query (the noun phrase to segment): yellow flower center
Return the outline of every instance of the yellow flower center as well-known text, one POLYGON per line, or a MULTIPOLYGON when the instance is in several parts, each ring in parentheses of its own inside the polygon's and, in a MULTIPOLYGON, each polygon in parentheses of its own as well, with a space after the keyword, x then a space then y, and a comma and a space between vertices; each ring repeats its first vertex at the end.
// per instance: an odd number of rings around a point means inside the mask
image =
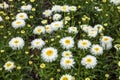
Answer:
POLYGON ((109 39, 108 38, 104 38, 104 41, 108 41, 109 39))
POLYGON ((85 45, 83 46, 87 45, 87 42, 82 42, 82 45, 85 45))
POLYGON ((62 9, 65 10, 67 9, 66 6, 63 6, 62 9))
POLYGON ((93 62, 92 61, 92 59, 88 58, 86 61, 89 63, 93 62))
POLYGON ((50 12, 46 11, 45 14, 48 14, 50 12))
POLYGON ((42 30, 39 28, 37 31, 40 33, 42 30))
POLYGON ((66 45, 67 44, 70 44, 70 40, 65 40, 66 45))
POLYGON ((44 29, 48 30, 51 28, 47 27, 44 29))
POLYGON ((40 44, 40 42, 36 42, 36 45, 40 44))
POLYGON ((55 27, 59 27, 59 24, 54 24, 55 27))
POLYGON ((21 24, 21 22, 17 21, 16 24, 21 24))
POLYGON ((93 49, 96 51, 99 51, 99 48, 97 47, 93 49))
POLYGON ((14 43, 17 44, 20 42, 17 40, 15 40, 14 43))
POLYGON ((11 65, 11 63, 9 63, 5 66, 10 67, 11 65))
POLYGON ((26 6, 24 6, 24 8, 29 8, 26 6))
POLYGON ((73 27, 72 30, 73 30, 77 29, 73 27))
POLYGON ((72 62, 70 60, 66 60, 65 63, 68 64, 72 62))
POLYGON ((23 18, 24 18, 24 15, 21 15, 18 17, 23 18))
POLYGON ((53 55, 53 51, 52 50, 48 50, 46 53, 47 56, 52 56, 53 55))
POLYGON ((64 54, 67 56, 70 56, 70 54, 68 53, 64 54))
POLYGON ((62 77, 64 78, 61 80, 70 80, 66 77, 62 77))

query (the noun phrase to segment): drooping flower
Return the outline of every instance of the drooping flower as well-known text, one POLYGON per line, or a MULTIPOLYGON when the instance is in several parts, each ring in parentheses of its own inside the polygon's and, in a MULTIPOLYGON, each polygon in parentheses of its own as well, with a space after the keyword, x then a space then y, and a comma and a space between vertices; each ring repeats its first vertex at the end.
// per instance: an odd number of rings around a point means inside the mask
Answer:
POLYGON ((102 38, 100 40, 101 45, 104 49, 108 50, 112 48, 112 43, 113 39, 109 36, 102 36, 102 38))
POLYGON ((95 28, 99 34, 100 33, 103 31, 104 27, 102 25, 98 24, 94 26, 94 30, 95 28))

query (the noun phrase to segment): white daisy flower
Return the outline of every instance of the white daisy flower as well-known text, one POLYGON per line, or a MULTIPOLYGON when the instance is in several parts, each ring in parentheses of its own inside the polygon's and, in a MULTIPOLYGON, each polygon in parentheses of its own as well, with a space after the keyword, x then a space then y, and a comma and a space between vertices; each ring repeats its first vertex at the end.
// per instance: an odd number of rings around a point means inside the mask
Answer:
POLYGON ((61 11, 64 12, 69 12, 70 10, 68 5, 64 5, 62 6, 61 7, 61 11))
POLYGON ((61 10, 61 6, 57 5, 55 5, 52 7, 52 11, 56 12, 60 12, 61 10))
POLYGON ((30 11, 32 9, 32 5, 30 4, 26 5, 21 6, 21 10, 24 11, 30 11))
POLYGON ((9 42, 9 48, 10 46, 13 50, 17 50, 18 48, 18 50, 23 48, 24 44, 25 44, 23 39, 20 37, 14 37, 16 38, 12 38, 9 42))
POLYGON ((3 21, 2 17, 0 15, 0 22, 3 21))
POLYGON ((97 45, 92 45, 91 50, 90 48, 90 52, 94 55, 102 55, 103 53, 103 49, 100 45, 96 44, 97 45))
POLYGON ((45 28, 42 26, 38 26, 34 28, 36 29, 33 30, 33 33, 38 35, 46 33, 45 32, 45 28))
POLYGON ((44 16, 47 17, 51 16, 52 14, 52 10, 45 10, 43 13, 44 16))
POLYGON ((28 17, 27 14, 22 12, 23 13, 19 13, 16 15, 16 19, 24 20, 29 18, 28 17))
POLYGON ((83 49, 87 49, 91 46, 91 42, 88 40, 82 39, 84 40, 79 40, 78 43, 78 48, 83 49))
POLYGON ((75 6, 70 6, 69 9, 71 11, 75 11, 73 12, 77 11, 77 7, 75 6))
POLYGON ((76 33, 74 34, 78 33, 78 31, 76 27, 69 27, 68 30, 69 33, 76 33))
POLYGON ((92 68, 92 69, 97 65, 97 61, 96 57, 89 55, 85 56, 83 59, 82 57, 81 64, 87 68, 85 69, 89 69, 92 68))
POLYGON ((68 74, 64 74, 66 75, 62 75, 60 79, 61 80, 72 80, 72 76, 68 74))
POLYGON ((110 43, 101 43, 101 47, 102 46, 104 50, 108 50, 112 48, 112 42, 108 42, 110 43))
POLYGON ((10 61, 7 61, 4 65, 5 70, 10 71, 15 68, 14 62, 10 61))
POLYGON ((36 49, 41 49, 45 44, 45 42, 41 39, 35 39, 31 42, 31 46, 33 49, 38 48, 36 49))
POLYGON ((89 29, 88 32, 88 36, 91 37, 95 38, 98 34, 97 30, 93 29, 89 29))
POLYGON ((69 49, 74 47, 74 39, 71 37, 66 37, 62 38, 59 42, 64 49, 69 49))
POLYGON ((19 28, 24 27, 26 24, 24 20, 16 20, 12 22, 12 27, 16 29, 19 28))
POLYGON ((55 21, 60 20, 62 16, 59 14, 54 14, 53 17, 54 22, 55 21))
POLYGON ((101 43, 110 43, 114 40, 109 36, 102 36, 101 40, 100 38, 101 43))
POLYGON ((109 36, 102 36, 102 38, 100 40, 101 46, 106 50, 108 50, 112 48, 112 43, 113 39, 109 36))
POLYGON ((67 51, 63 51, 62 53, 62 57, 66 57, 70 58, 73 57, 72 52, 68 50, 67 51))
POLYGON ((70 68, 74 67, 75 62, 73 58, 64 57, 60 60, 60 64, 61 68, 66 69, 72 69, 70 68))
POLYGON ((63 21, 54 21, 56 22, 52 22, 51 25, 52 29, 55 31, 59 29, 60 27, 60 29, 63 28, 63 21))
POLYGON ((98 24, 94 26, 94 30, 95 29, 99 32, 97 33, 101 33, 104 28, 102 25, 98 24))
POLYGON ((88 33, 89 30, 94 28, 90 27, 92 26, 84 25, 82 25, 80 26, 83 31, 87 33, 88 33))
POLYGON ((46 33, 52 33, 53 31, 52 27, 50 26, 52 25, 45 25, 45 29, 46 33))
POLYGON ((42 52, 41 56, 44 61, 48 62, 52 62, 56 60, 58 56, 57 51, 58 50, 52 47, 47 47, 49 48, 44 48, 42 51, 42 52))
POLYGON ((120 0, 110 0, 110 2, 116 5, 119 5, 120 4, 120 0))
POLYGON ((5 9, 9 8, 9 5, 5 2, 4 2, 0 4, 0 8, 5 9))

